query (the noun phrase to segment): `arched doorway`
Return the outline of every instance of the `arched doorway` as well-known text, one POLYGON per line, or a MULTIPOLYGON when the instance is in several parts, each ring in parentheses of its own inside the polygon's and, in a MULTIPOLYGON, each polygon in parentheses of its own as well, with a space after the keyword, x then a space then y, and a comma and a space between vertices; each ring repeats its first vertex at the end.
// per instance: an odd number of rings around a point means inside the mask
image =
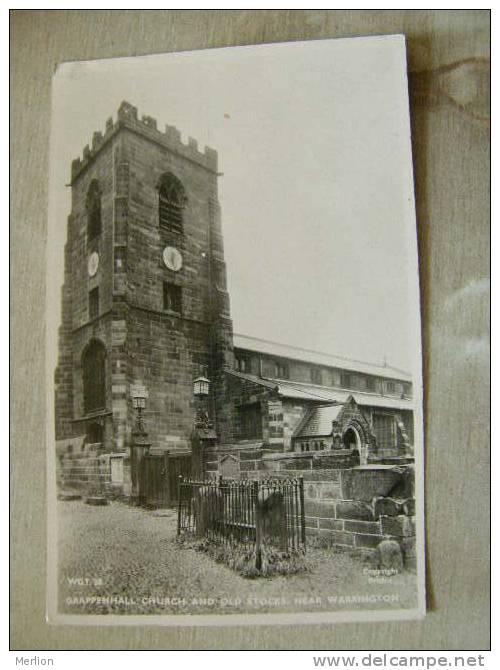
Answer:
POLYGON ((361 443, 361 439, 359 433, 353 426, 349 426, 344 433, 342 438, 343 444, 345 449, 349 449, 351 452, 353 461, 351 465, 360 465, 361 443))
POLYGON ((106 403, 105 390, 105 379, 106 365, 105 363, 106 353, 104 345, 99 340, 92 340, 85 349, 82 356, 83 396, 84 412, 85 414, 105 408, 106 403))
POLYGON ((351 426, 344 432, 342 440, 343 440, 344 448, 352 450, 357 449, 359 451, 361 444, 360 436, 356 429, 351 426))

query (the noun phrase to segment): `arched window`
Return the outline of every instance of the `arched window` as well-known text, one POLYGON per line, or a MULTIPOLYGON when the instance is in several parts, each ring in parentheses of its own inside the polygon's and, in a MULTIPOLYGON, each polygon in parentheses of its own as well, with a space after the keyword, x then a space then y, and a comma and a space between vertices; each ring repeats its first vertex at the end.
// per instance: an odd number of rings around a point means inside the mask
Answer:
POLYGON ((93 239, 101 234, 101 192, 99 182, 95 179, 91 181, 87 194, 86 202, 87 218, 87 237, 89 241, 93 239))
POLYGON ((161 176, 158 186, 159 200, 159 223, 160 227, 182 234, 183 224, 183 211, 187 203, 187 199, 183 185, 172 173, 166 173, 161 176))
POLYGON ((84 411, 87 413, 105 408, 105 349, 102 343, 94 340, 87 346, 82 357, 84 411))

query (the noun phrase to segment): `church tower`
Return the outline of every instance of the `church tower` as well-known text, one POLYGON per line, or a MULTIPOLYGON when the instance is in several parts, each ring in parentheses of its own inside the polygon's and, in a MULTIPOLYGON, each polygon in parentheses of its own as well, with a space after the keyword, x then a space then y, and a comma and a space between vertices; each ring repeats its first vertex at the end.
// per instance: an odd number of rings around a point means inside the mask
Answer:
POLYGON ((129 453, 135 418, 130 392, 132 386, 143 385, 149 393, 143 415, 152 451, 189 452, 195 416, 193 380, 203 373, 212 381, 210 413, 218 435, 225 431, 222 401, 225 369, 232 365, 232 334, 217 189, 217 152, 207 147, 201 153, 192 137, 184 144, 177 129, 168 125, 163 133, 151 116, 138 117, 137 109, 124 101, 119 108, 117 121, 107 120, 105 133, 95 132, 90 147, 84 148, 83 159, 73 160, 71 174, 72 207, 68 222, 58 364, 56 375, 56 436, 57 440, 85 434, 87 443, 96 444, 100 453, 129 453))

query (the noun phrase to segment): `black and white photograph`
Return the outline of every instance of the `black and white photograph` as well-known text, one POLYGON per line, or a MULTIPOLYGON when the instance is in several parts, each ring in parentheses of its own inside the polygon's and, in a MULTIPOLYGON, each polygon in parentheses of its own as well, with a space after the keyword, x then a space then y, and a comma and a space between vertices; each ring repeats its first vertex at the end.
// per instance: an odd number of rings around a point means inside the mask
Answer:
POLYGON ((154 623, 172 625, 307 623, 415 619, 425 617, 423 388, 418 261, 405 38, 403 34, 249 46, 61 64, 53 76, 47 253, 47 437, 49 540, 47 613, 50 623, 154 623))

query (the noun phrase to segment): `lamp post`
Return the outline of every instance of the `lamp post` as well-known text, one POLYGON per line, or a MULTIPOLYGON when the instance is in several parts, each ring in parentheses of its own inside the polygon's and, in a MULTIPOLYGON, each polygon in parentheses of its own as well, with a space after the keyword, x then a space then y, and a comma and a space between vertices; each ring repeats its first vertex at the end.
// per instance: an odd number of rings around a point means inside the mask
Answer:
POLYGON ((210 391, 210 381, 206 376, 202 374, 193 381, 193 393, 196 400, 196 407, 194 425, 194 429, 192 437, 192 472, 195 477, 203 477, 203 452, 204 448, 215 440, 215 433, 208 409, 208 399, 210 391))
POLYGON ((131 498, 136 504, 140 504, 144 491, 141 490, 141 481, 142 461, 147 454, 151 445, 148 439, 148 435, 145 427, 142 412, 146 405, 146 400, 149 394, 144 386, 134 385, 131 388, 132 405, 137 411, 135 426, 132 432, 131 457, 131 475, 132 483, 131 498))
POLYGON ((214 426, 210 420, 207 405, 207 400, 210 388, 210 380, 204 376, 200 376, 194 380, 193 391, 197 402, 195 424, 196 429, 210 429, 214 426))

